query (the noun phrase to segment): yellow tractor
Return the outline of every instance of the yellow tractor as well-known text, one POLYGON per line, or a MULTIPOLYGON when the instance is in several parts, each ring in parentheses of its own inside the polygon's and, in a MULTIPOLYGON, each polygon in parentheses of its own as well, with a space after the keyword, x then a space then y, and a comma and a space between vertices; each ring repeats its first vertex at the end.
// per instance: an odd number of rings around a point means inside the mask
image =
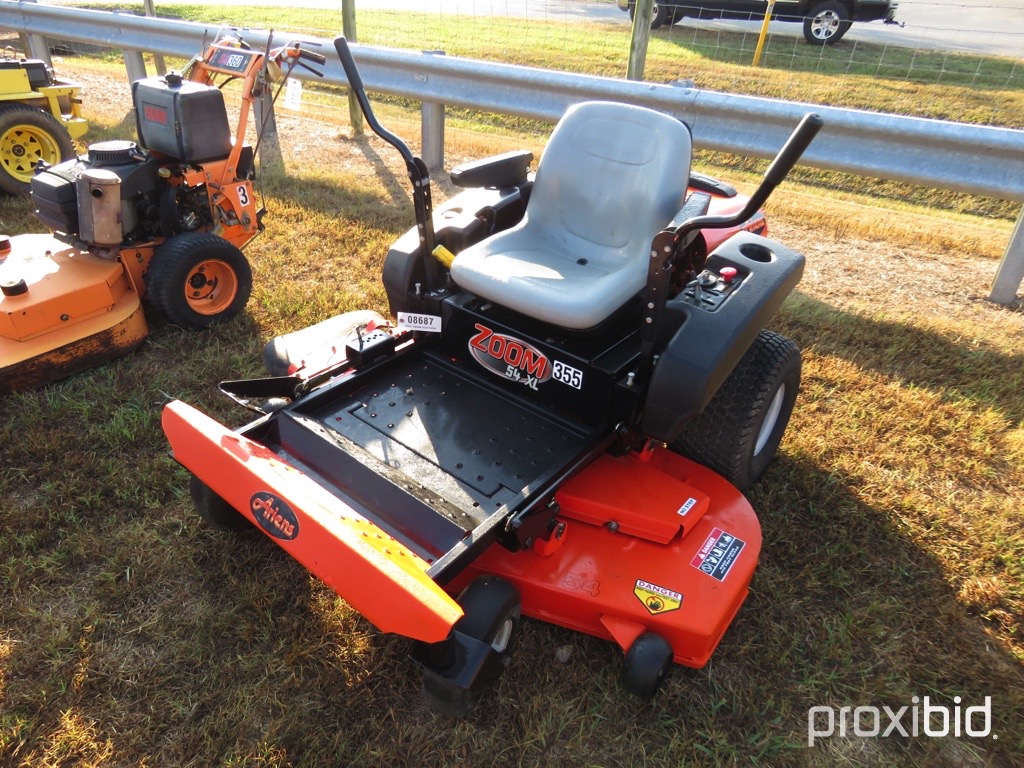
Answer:
POLYGON ((32 176, 39 161, 54 165, 75 157, 73 141, 86 133, 88 124, 81 114, 80 85, 61 79, 42 60, 18 58, 12 48, 6 48, 0 61, 0 191, 12 195, 29 194, 32 176))

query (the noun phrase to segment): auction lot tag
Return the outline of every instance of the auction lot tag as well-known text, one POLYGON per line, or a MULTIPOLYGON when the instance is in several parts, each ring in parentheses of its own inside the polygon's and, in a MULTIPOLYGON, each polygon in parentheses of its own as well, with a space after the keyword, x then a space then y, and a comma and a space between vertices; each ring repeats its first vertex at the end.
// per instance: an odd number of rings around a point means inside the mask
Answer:
POLYGON ((434 333, 440 333, 442 329, 441 320, 441 316, 403 312, 399 312, 397 316, 399 329, 408 330, 415 330, 434 333))

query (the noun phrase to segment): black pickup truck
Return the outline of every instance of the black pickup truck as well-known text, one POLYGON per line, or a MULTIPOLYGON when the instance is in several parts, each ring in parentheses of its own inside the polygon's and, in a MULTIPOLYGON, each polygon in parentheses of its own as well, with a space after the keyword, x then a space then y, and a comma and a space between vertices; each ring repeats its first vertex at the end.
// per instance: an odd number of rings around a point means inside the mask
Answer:
MULTIPOLYGON (((781 21, 802 22, 804 37, 812 45, 834 44, 844 36, 854 21, 882 20, 886 23, 894 23, 898 3, 894 0, 776 0, 773 19, 781 21)), ((726 18, 753 19, 763 18, 769 0, 685 0, 685 2, 653 3, 652 28, 673 24, 685 17, 708 19, 726 18)), ((617 0, 618 7, 629 14, 633 18, 636 0, 617 0)))

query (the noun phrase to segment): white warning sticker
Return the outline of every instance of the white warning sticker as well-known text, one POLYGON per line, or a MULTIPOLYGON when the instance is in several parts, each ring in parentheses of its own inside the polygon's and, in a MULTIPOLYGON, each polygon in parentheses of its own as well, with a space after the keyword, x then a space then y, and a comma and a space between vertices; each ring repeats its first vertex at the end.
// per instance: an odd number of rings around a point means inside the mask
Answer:
POLYGON ((720 581, 724 581, 746 543, 716 527, 708 537, 691 561, 692 566, 720 581))

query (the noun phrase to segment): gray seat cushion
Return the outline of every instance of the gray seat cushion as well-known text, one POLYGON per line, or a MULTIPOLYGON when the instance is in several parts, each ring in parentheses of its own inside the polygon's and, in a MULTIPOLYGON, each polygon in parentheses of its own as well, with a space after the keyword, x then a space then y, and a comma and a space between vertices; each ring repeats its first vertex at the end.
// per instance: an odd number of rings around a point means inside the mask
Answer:
POLYGON ((531 317, 569 329, 586 329, 600 324, 645 286, 651 240, 672 219, 684 201, 692 148, 689 128, 673 117, 645 108, 609 102, 587 102, 571 106, 555 129, 541 159, 526 214, 519 224, 459 253, 451 267, 452 278, 463 289, 531 317))

